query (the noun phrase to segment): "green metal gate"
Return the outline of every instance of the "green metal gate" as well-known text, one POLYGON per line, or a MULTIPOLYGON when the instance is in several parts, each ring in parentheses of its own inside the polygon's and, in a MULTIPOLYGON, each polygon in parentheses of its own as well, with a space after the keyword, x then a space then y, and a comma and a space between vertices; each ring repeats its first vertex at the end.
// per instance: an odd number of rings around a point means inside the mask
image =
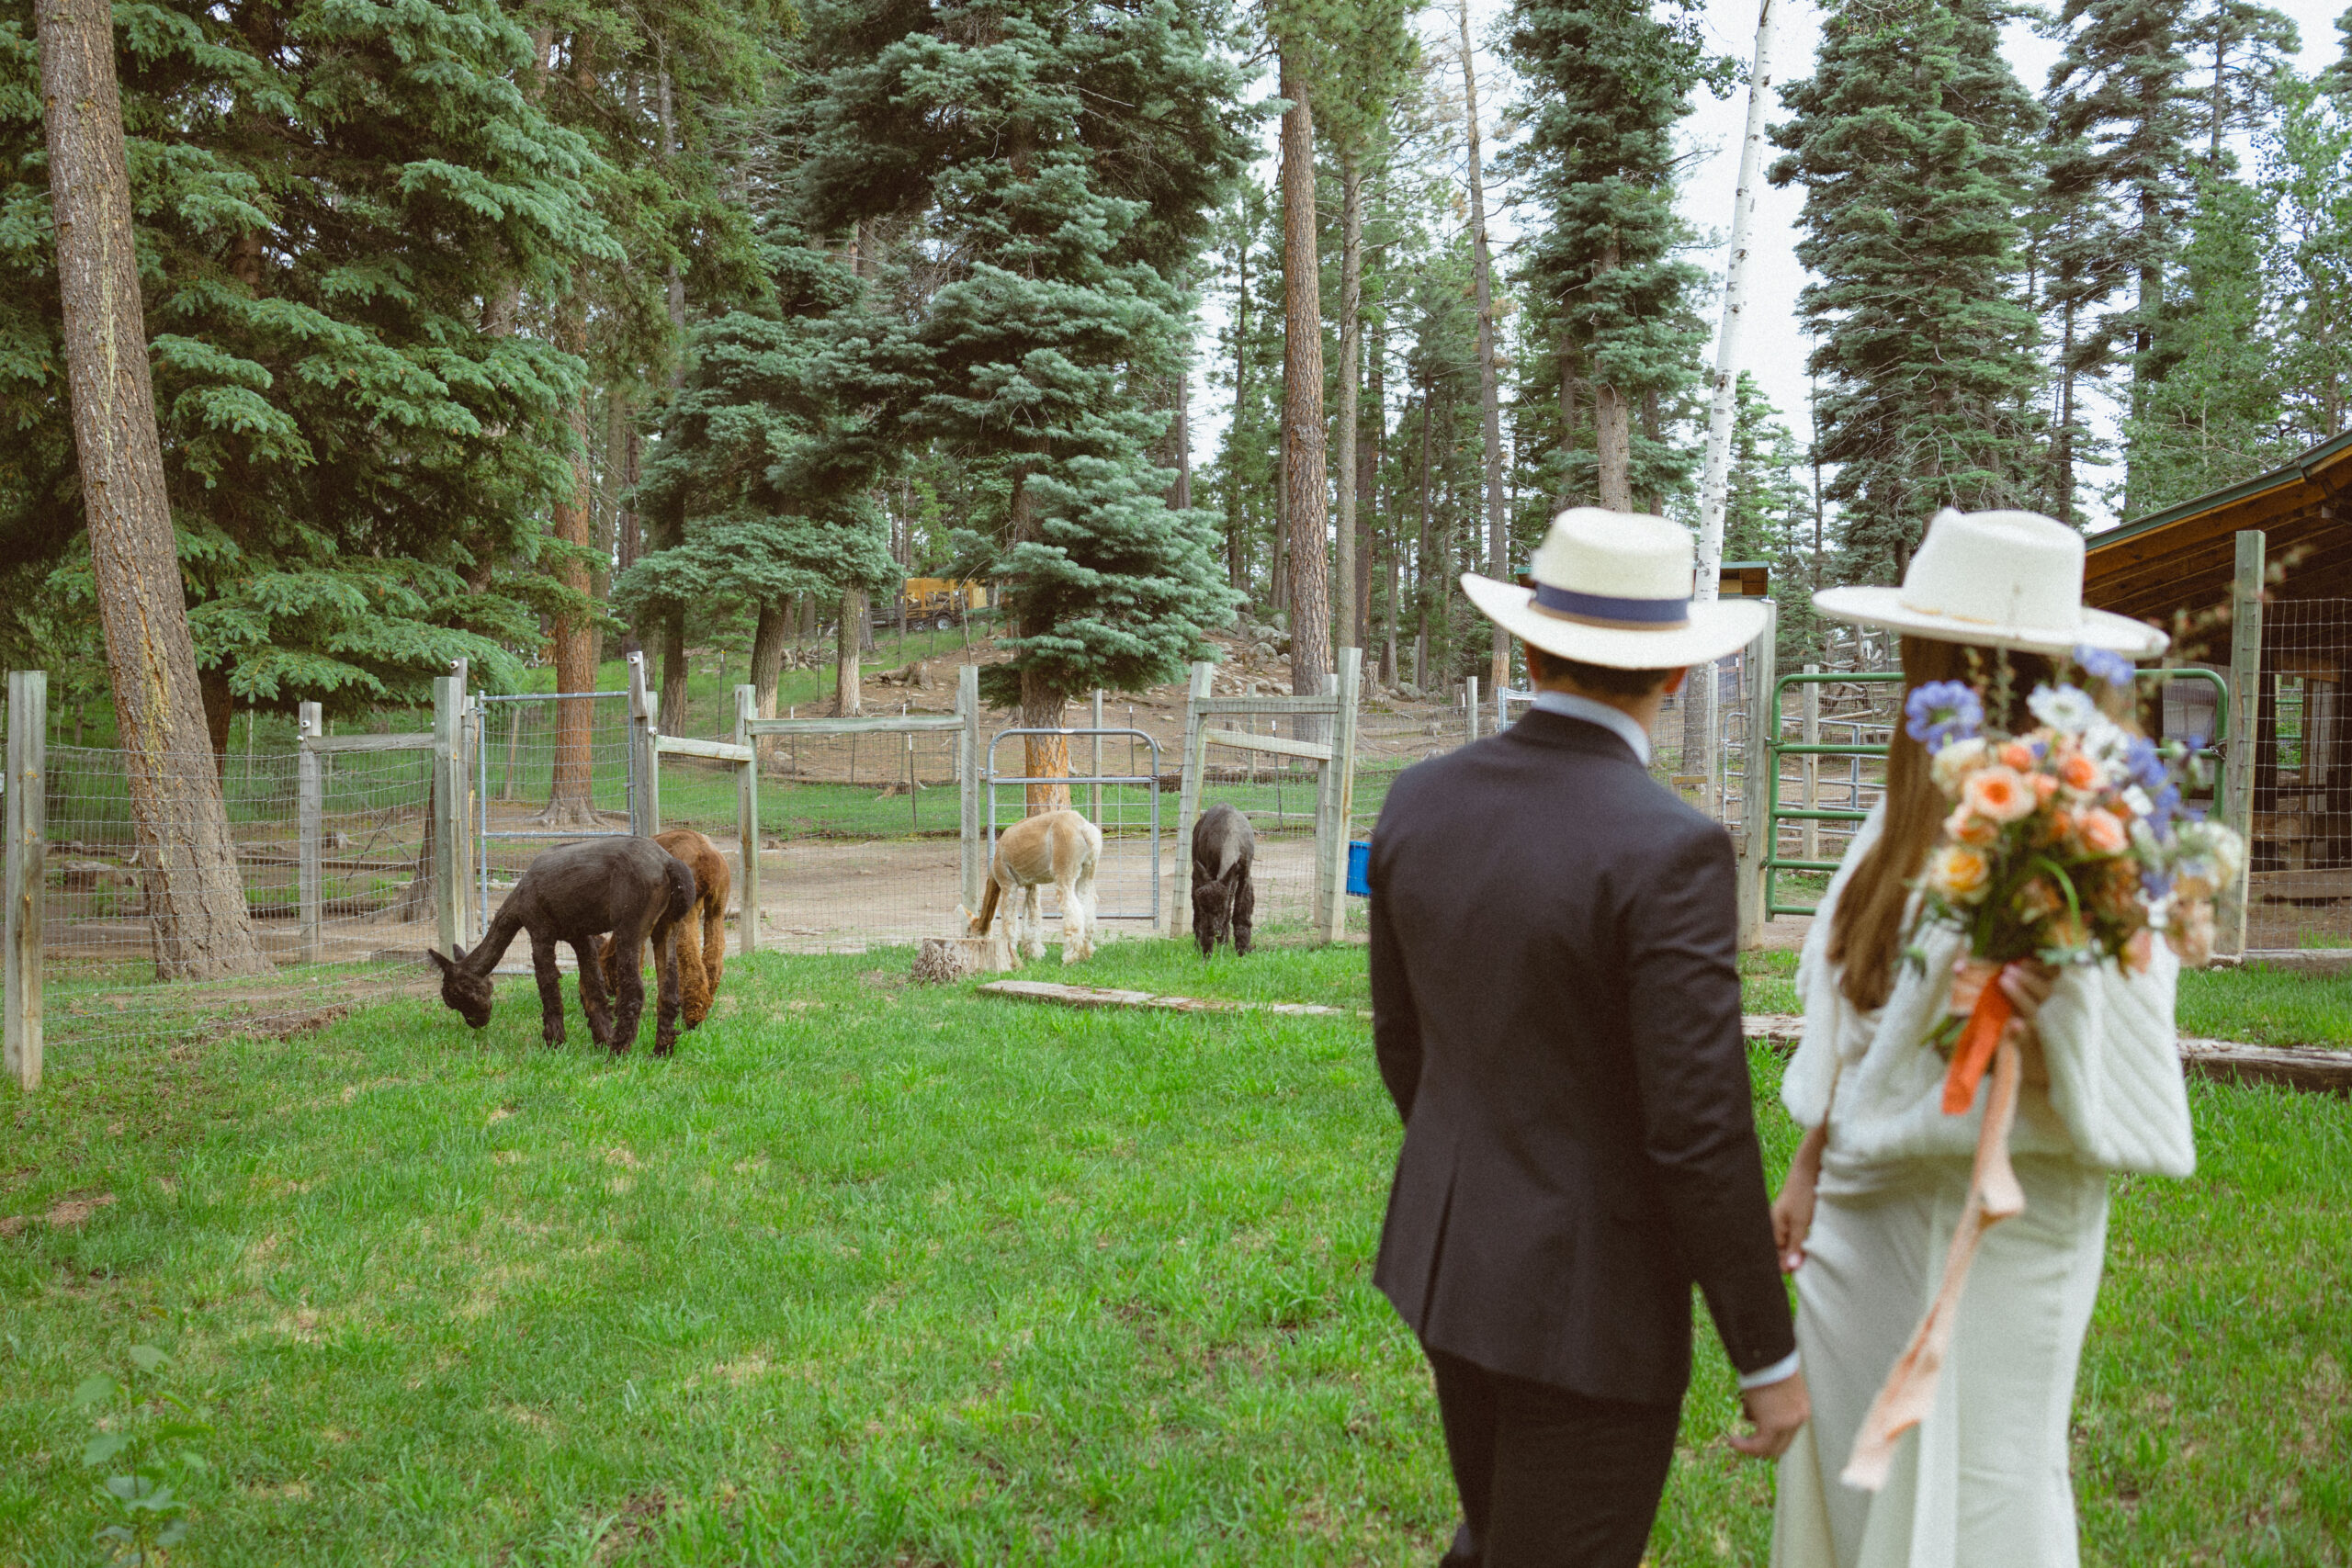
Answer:
MULTIPOLYGON (((1782 822, 1861 822, 1870 814, 1858 808, 1784 807, 1781 796, 1781 760, 1784 757, 1826 757, 1884 758, 1889 749, 1885 745, 1788 742, 1779 739, 1782 693, 1789 688, 1811 684, 1900 684, 1900 672, 1818 672, 1786 673, 1776 681, 1768 716, 1756 716, 1770 724, 1767 784, 1768 819, 1770 832, 1762 866, 1762 900, 1766 919, 1784 914, 1810 915, 1817 906, 1781 902, 1777 893, 1777 875, 1783 871, 1835 872, 1837 861, 1784 857, 1780 852, 1780 831, 1782 822)), ((2226 674, 2199 667, 2139 671, 2138 679, 2148 682, 2204 681, 2215 691, 2215 731, 2204 749, 2210 752, 2225 743, 2229 732, 2229 691, 2226 674)), ((2220 778, 2216 777, 2216 810, 2226 818, 2229 811, 2220 778)))

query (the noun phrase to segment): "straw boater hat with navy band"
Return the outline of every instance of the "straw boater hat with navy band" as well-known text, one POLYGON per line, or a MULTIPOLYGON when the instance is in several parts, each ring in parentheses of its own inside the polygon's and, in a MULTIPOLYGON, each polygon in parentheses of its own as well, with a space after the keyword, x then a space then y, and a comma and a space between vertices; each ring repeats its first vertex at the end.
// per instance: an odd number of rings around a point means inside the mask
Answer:
POLYGON ((1713 660, 1753 642, 1766 623, 1763 604, 1734 601, 1692 601, 1696 550, 1690 531, 1664 518, 1578 507, 1560 513, 1531 563, 1532 589, 1466 572, 1460 581, 1476 608, 1510 633, 1556 657, 1593 665, 1631 670, 1675 669, 1713 660))
POLYGON ((2149 624, 2082 605, 2086 546, 2082 535, 2056 519, 2026 511, 1997 511, 1966 513, 1946 509, 1933 518, 1899 588, 1854 586, 1826 589, 1814 595, 1815 607, 1825 616, 1939 640, 2056 655, 2085 646, 2143 660, 2163 652, 2168 636, 2149 624))

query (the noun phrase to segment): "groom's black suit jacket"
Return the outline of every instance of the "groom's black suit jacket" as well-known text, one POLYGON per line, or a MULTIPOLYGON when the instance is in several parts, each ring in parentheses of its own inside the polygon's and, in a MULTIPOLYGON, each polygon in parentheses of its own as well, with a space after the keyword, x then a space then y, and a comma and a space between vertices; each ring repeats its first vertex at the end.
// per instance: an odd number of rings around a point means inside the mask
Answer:
POLYGON ((1506 732, 1405 771, 1391 789, 1371 843, 1370 964, 1377 1062, 1406 1125, 1374 1279, 1425 1344, 1496 1371, 1608 1400, 1677 1404, 1689 1380, 1691 1283, 1699 1284, 1736 1369, 1768 1368, 1793 1349, 1792 1321, 1771 1234, 1741 1028, 1734 855, 1725 831, 1650 778, 1622 738, 1598 726, 1537 709, 1506 732))

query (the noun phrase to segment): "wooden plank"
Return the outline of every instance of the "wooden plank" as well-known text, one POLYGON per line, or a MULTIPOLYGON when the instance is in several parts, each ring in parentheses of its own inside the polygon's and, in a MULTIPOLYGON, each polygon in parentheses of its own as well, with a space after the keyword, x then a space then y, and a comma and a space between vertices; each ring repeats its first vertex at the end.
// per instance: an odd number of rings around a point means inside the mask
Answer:
POLYGON ((749 726, 756 719, 757 695, 754 684, 739 684, 736 688, 736 743, 745 758, 737 772, 740 874, 737 880, 740 953, 748 955, 757 951, 760 908, 760 839, 759 772, 756 749, 751 740, 749 726))
POLYGON ((1768 798, 1771 771, 1778 766, 1780 718, 1777 685, 1777 603, 1768 599, 1762 604, 1768 614, 1760 635, 1748 648, 1744 664, 1747 676, 1747 728, 1742 783, 1743 846, 1739 859, 1738 904, 1738 942, 1743 950, 1760 947, 1768 916, 1764 908, 1764 863, 1774 846, 1776 831, 1768 798))
POLYGON ((1205 750, 1204 716, 1208 709, 1214 665, 1206 661, 1194 661, 1191 667, 1183 734, 1183 750, 1180 771, 1180 796, 1175 838, 1175 863, 1170 916, 1170 935, 1181 937, 1192 931, 1191 890, 1191 840, 1202 803, 1205 750))
POLYGON ((1201 739, 1205 744, 1296 757, 1325 762, 1332 761, 1333 753, 1331 746, 1275 736, 1260 736, 1228 729, 1208 728, 1202 731, 1201 739))
POLYGON ((2249 896, 2256 900, 2335 900, 2352 899, 2352 869, 2261 872, 2249 874, 2249 896))
POLYGON ((1220 697, 1210 695, 1200 699, 1198 711, 1204 715, 1232 714, 1279 716, 1329 715, 1336 713, 1336 700, 1327 695, 1304 697, 1290 696, 1220 697))
POLYGON ((432 795, 435 837, 433 897, 440 951, 451 953, 465 937, 460 902, 462 892, 458 839, 465 824, 459 800, 463 786, 459 725, 464 695, 460 681, 445 675, 434 681, 434 772, 432 795))
POLYGON ((6 826, 5 872, 0 874, 0 898, 5 898, 5 919, 0 919, 0 1067, 28 1094, 40 1089, 43 1063, 42 926, 46 846, 45 741, 46 738, 46 674, 37 670, 9 672, 5 791, 0 793, 0 823, 6 826))
POLYGON ((1085 1010, 1125 1009, 1195 1013, 1264 1013, 1281 1016, 1303 1016, 1369 1019, 1368 1011, 1311 1004, 1259 1002, 1154 994, 1141 991, 1063 985, 1055 983, 1012 980, 985 983, 976 988, 981 994, 1018 1000, 1037 1001, 1085 1010))
POLYGON ((308 749, 320 752, 375 752, 435 750, 437 739, 433 732, 332 736, 322 735, 305 739, 300 743, 308 749))
MULTIPOLYGON (((298 750, 298 907, 300 928, 300 960, 308 964, 320 962, 322 951, 322 860, 323 828, 323 757, 315 748, 304 742, 298 750)), ((322 729, 322 709, 315 701, 298 705, 298 734, 307 743, 322 729)))
POLYGON ((2221 809, 2224 821, 2239 832, 2247 851, 2233 886, 2223 890, 2218 901, 2215 952, 2225 954, 2239 954, 2245 948, 2252 850, 2252 811, 2260 723, 2263 603, 2266 538, 2260 531, 2247 530, 2235 535, 2235 574, 2232 589, 2232 646, 2228 733, 2221 809))
POLYGON ((985 843, 981 794, 982 757, 981 717, 977 665, 967 663, 959 667, 956 700, 956 723, 959 728, 959 867, 964 906, 976 911, 982 901, 988 869, 989 846, 985 843))
POLYGON ((2195 1037, 2181 1037, 2178 1045, 2185 1067, 2197 1076, 2227 1082, 2279 1085, 2305 1091, 2352 1095, 2352 1051, 2311 1047, 2267 1047, 2195 1037))
POLYGON ((748 732, 752 736, 820 737, 955 730, 965 727, 965 718, 956 715, 910 715, 876 717, 790 719, 753 719, 748 732))
POLYGON ((658 734, 653 738, 656 751, 663 754, 681 755, 741 764, 753 761, 753 754, 750 745, 658 734))

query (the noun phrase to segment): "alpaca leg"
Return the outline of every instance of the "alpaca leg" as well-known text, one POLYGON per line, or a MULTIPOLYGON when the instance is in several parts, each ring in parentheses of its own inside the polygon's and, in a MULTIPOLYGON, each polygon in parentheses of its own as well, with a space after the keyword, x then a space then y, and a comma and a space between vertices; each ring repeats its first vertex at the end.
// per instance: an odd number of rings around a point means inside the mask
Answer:
POLYGON ((1030 884, 1024 888, 1023 919, 1024 951, 1030 961, 1042 961, 1045 950, 1041 884, 1030 884))
POLYGON ((611 937, 607 935, 600 941, 598 968, 604 989, 608 995, 616 989, 618 983, 617 962, 617 950, 611 937))
POLYGON ((631 930, 616 931, 614 934, 625 959, 608 1042, 614 1055, 626 1055, 633 1045, 639 1027, 645 998, 643 969, 646 931, 642 925, 631 930))
POLYGON ((1083 913, 1080 939, 1081 957, 1091 959, 1096 951, 1098 895, 1095 884, 1096 863, 1091 857, 1081 864, 1075 889, 1083 913))
POLYGON ((1062 961, 1066 965, 1079 961, 1084 956, 1085 914, 1082 896, 1074 878, 1067 877, 1057 881, 1057 890, 1062 905, 1062 961))
MULTIPOLYGON (((676 961, 684 969, 674 979, 683 998, 684 1025, 690 1030, 697 1026, 709 1012, 710 998, 701 953, 696 922, 688 918, 673 922, 667 931, 667 940, 673 944, 676 961)), ((662 974, 663 937, 657 935, 655 940, 657 975, 662 974)))
POLYGON ((1254 908, 1254 884, 1246 868, 1238 877, 1232 902, 1232 941, 1237 956, 1245 955, 1250 951, 1254 908))
POLYGON ((543 1041, 549 1046, 560 1046, 564 1043, 566 1030, 557 957, 557 943, 551 936, 544 937, 535 931, 531 933, 534 972, 542 1005, 543 1018, 543 1041))
MULTIPOLYGON (((579 959, 579 981, 583 1009, 593 1040, 599 1044, 609 1044, 613 1023, 597 940, 592 938, 572 943, 579 959)), ((616 961, 634 963, 633 955, 616 961)), ((624 981, 634 976, 632 970, 622 976, 624 981)))
POLYGON ((725 912, 722 903, 714 901, 706 908, 700 939, 700 953, 705 977, 704 995, 704 1011, 707 1015, 717 996, 723 971, 726 950, 725 912))
POLYGON ((702 977, 698 960, 689 964, 687 954, 695 937, 691 919, 680 919, 656 934, 654 944, 658 982, 655 1055, 669 1056, 675 1047, 681 1010, 683 984, 689 970, 696 981, 702 977))

